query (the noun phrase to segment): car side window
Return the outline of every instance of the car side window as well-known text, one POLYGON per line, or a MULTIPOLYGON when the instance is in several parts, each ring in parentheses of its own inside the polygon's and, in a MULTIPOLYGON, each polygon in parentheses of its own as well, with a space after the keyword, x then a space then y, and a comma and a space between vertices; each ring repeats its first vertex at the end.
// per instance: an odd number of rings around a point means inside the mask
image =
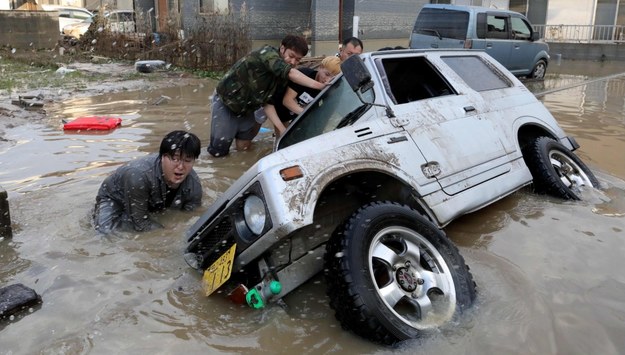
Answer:
POLYGON ((386 75, 386 80, 384 84, 385 89, 395 104, 403 104, 415 101, 445 95, 455 94, 454 91, 433 66, 429 63, 425 57, 411 57, 409 58, 393 58, 381 59, 384 72, 386 75))
POLYGON ((507 16, 503 16, 488 14, 487 17, 487 25, 486 38, 497 39, 508 39, 509 37, 508 33, 507 16))
POLYGON ((71 17, 74 18, 83 20, 88 18, 91 16, 87 13, 82 11, 72 11, 71 17))
POLYGON ((132 14, 130 13, 121 13, 119 14, 120 18, 120 22, 128 22, 133 21, 132 14))
POLYGON ((511 26, 514 39, 523 40, 531 40, 532 29, 530 25, 523 19, 518 17, 511 17, 511 26))
POLYGON ((479 56, 455 56, 451 57, 442 57, 442 60, 464 80, 468 86, 477 91, 483 91, 507 88, 512 86, 512 83, 501 73, 490 65, 486 64, 479 56))

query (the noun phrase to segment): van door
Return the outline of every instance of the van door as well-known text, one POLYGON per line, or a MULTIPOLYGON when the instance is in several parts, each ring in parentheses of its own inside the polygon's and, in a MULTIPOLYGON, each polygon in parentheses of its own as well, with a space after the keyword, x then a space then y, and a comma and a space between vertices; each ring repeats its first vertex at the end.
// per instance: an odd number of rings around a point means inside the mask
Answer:
POLYGON ((510 59, 508 69, 511 71, 530 72, 533 68, 535 58, 538 53, 542 50, 537 43, 532 42, 531 38, 532 32, 532 26, 524 19, 517 16, 511 16, 510 21, 511 21, 512 37, 512 46, 510 59))
POLYGON ((477 21, 476 28, 477 36, 479 39, 474 41, 472 48, 483 50, 503 65, 508 68, 509 63, 512 50, 512 43, 510 40, 510 34, 509 15, 495 12, 488 12, 486 13, 479 13, 476 17, 477 21))

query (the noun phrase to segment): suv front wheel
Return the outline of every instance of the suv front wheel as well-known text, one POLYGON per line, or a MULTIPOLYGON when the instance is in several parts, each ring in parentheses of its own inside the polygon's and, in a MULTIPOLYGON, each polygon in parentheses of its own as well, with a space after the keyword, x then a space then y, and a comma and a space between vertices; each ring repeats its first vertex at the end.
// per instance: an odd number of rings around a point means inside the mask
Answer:
POLYGON ((331 306, 342 326, 368 339, 387 344, 416 337, 420 331, 437 328, 452 320, 454 316, 474 301, 476 293, 473 278, 457 249, 444 233, 416 211, 406 206, 388 202, 375 202, 359 208, 344 226, 339 227, 327 244, 325 258, 325 274, 331 306))
POLYGON ((539 193, 543 193, 569 200, 580 200, 583 189, 588 188, 599 187, 599 182, 587 166, 572 152, 559 142, 547 137, 538 137, 529 143, 523 150, 523 156, 528 167, 533 177, 533 181, 534 189, 539 193))

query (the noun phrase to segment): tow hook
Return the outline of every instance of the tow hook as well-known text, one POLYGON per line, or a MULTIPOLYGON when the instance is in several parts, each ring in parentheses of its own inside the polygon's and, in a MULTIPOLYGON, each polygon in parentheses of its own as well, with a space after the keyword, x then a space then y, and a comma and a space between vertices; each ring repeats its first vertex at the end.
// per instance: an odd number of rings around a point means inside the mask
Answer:
POLYGON ((257 285, 247 293, 245 297, 247 303, 251 308, 255 309, 259 309, 264 308, 268 300, 274 296, 279 294, 282 290, 282 286, 280 282, 275 280, 271 280, 268 284, 264 281, 257 285))

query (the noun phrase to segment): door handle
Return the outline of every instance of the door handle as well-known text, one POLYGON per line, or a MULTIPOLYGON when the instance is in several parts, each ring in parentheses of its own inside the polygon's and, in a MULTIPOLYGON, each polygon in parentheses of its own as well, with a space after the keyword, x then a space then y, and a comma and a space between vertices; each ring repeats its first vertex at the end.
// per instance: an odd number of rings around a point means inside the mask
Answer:
POLYGON ((463 107, 464 111, 467 113, 471 112, 475 112, 476 111, 475 107, 474 107, 470 105, 468 106, 463 107))

